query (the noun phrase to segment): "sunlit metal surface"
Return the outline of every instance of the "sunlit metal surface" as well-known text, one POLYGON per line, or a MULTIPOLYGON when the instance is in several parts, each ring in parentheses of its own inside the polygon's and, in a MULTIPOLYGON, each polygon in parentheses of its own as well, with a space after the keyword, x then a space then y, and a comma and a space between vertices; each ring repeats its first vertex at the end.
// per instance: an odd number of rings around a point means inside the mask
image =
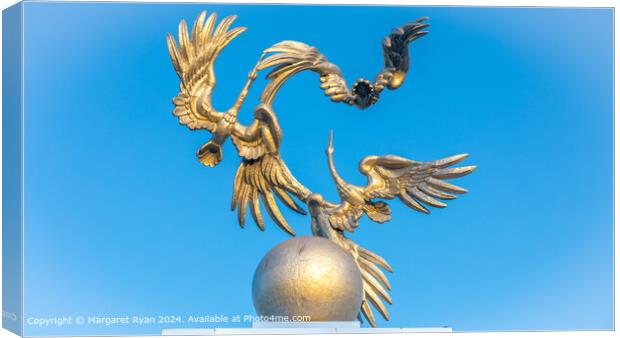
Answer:
POLYGON ((329 240, 318 237, 295 237, 281 243, 271 250, 261 261, 255 273, 253 281, 253 301, 258 314, 264 316, 288 316, 288 321, 297 320, 324 321, 353 321, 357 316, 363 298, 362 278, 355 262, 349 254, 329 240), (297 315, 301 318, 290 318, 297 315), (302 316, 309 316, 305 320, 302 316))
MULTIPOLYGON (((276 199, 298 213, 307 214, 298 202, 305 203, 309 209, 313 235, 328 239, 350 254, 361 280, 363 291, 361 305, 354 303, 372 326, 377 326, 371 305, 388 321, 389 315, 384 302, 391 303, 390 285, 383 271, 393 272, 384 258, 362 247, 345 237, 345 231, 352 232, 357 228, 359 219, 365 214, 374 222, 383 223, 391 220, 391 210, 385 201, 397 198, 413 210, 429 214, 429 207, 446 207, 444 200, 453 199, 467 190, 443 181, 467 175, 474 170, 474 166, 451 168, 466 158, 466 153, 435 161, 423 162, 391 155, 365 157, 360 164, 360 172, 369 178, 366 186, 354 186, 339 176, 334 163, 331 135, 327 152, 329 168, 341 198, 338 203, 327 202, 321 194, 312 191, 300 183, 289 170, 279 153, 282 137, 282 132, 272 104, 278 91, 285 82, 300 71, 312 71, 319 75, 320 87, 331 100, 364 109, 376 103, 384 88, 395 89, 401 87, 410 68, 409 43, 427 34, 427 18, 422 18, 394 29, 382 40, 383 67, 372 81, 360 79, 349 89, 341 70, 316 48, 297 41, 283 41, 266 49, 250 72, 236 101, 227 111, 219 112, 211 104, 211 96, 215 86, 214 62, 224 47, 244 31, 244 27, 230 28, 236 16, 225 17, 216 27, 216 15, 202 12, 196 20, 190 32, 184 19, 179 25, 178 42, 169 33, 167 40, 172 63, 180 79, 180 92, 173 100, 175 107, 173 113, 181 123, 192 129, 204 129, 212 132, 213 138, 200 148, 197 155, 202 164, 213 168, 223 159, 222 143, 231 138, 242 160, 235 175, 231 208, 237 211, 239 225, 245 226, 247 209, 260 229, 264 230, 265 220, 261 212, 261 204, 274 222, 285 231, 294 236, 294 232, 281 213, 276 199), (237 119, 237 115, 259 71, 270 69, 267 83, 254 110, 254 119, 250 125, 242 125, 237 119)), ((326 272, 315 265, 311 268, 302 263, 303 269, 289 270, 274 277, 277 281, 262 281, 260 286, 287 279, 314 280, 313 276, 326 272)), ((323 304, 322 292, 305 300, 305 306, 327 309, 334 304, 323 304)), ((303 289, 311 294, 317 289, 322 289, 328 281, 315 281, 316 284, 304 283, 303 289)), ((336 285, 329 281, 333 292, 353 289, 357 292, 355 283, 336 285)), ((286 289, 277 304, 294 303, 290 290, 286 289)), ((342 266, 342 274, 333 274, 335 280, 348 280, 348 267, 342 266)), ((330 310, 330 321, 341 316, 330 310)), ((279 258, 281 264, 290 263, 289 259, 279 258)), ((333 272, 336 266, 327 265, 326 269, 333 272)), ((390 118, 380 115, 375 115, 377 119, 390 118)), ((328 259, 323 255, 312 260, 328 259)), ((392 128, 401 127, 396 121, 392 128)), ((373 138, 381 139, 378 132, 373 138)))

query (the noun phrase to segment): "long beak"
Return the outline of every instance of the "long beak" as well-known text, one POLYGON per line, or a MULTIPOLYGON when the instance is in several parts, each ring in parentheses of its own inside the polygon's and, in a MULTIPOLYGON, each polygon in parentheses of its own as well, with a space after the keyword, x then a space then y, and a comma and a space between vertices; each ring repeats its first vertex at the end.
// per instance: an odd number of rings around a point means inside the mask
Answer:
POLYGON ((328 150, 332 150, 333 152, 333 131, 331 128, 330 130, 328 144, 328 150))

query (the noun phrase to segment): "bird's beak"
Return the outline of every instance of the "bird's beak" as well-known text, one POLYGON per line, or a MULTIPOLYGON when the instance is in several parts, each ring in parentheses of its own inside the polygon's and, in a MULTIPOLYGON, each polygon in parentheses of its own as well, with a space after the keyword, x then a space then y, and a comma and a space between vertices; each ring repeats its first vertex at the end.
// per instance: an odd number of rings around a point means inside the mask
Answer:
POLYGON ((332 147, 333 137, 333 131, 334 130, 330 129, 329 137, 328 146, 331 147, 332 147))
POLYGON ((331 153, 333 153, 334 150, 333 145, 333 130, 330 129, 329 137, 328 142, 328 146, 326 150, 328 154, 331 153))

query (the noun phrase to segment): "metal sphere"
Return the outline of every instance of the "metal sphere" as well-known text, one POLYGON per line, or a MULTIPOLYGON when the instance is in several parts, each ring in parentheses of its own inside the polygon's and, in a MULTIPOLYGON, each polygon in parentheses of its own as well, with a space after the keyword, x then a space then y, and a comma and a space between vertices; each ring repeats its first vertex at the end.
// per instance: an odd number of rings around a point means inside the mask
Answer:
POLYGON ((362 280, 359 270, 351 255, 329 240, 319 237, 295 237, 281 243, 272 249, 261 261, 255 273, 253 281, 253 302, 259 316, 288 316, 289 320, 294 316, 309 316, 310 321, 354 321, 359 312, 363 295, 362 280))

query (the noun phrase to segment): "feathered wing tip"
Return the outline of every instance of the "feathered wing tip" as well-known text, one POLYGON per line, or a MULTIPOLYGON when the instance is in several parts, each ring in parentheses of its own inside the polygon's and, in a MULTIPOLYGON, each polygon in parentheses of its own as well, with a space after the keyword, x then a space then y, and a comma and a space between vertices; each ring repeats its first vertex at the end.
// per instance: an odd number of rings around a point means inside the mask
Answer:
POLYGON ((384 319, 389 320, 389 314, 385 302, 392 305, 392 300, 389 294, 389 290, 391 290, 391 286, 385 274, 380 268, 382 268, 391 273, 392 269, 385 259, 375 253, 360 246, 348 238, 343 237, 343 243, 338 243, 353 256, 360 272, 362 278, 363 290, 363 301, 359 312, 364 316, 371 326, 376 327, 377 323, 372 308, 373 307, 378 311, 384 319))
POLYGON ((392 305, 392 300, 388 292, 391 288, 389 281, 383 272, 378 266, 382 267, 388 271, 392 272, 391 268, 383 258, 365 249, 360 247, 361 250, 365 252, 357 259, 362 277, 364 292, 364 298, 361 311, 372 326, 376 328, 376 322, 371 307, 368 305, 373 305, 379 312, 385 320, 389 320, 389 315, 385 302, 392 305))
POLYGON ((431 25, 425 22, 430 18, 426 16, 425 17, 421 17, 414 21, 406 24, 402 27, 403 33, 403 40, 409 42, 410 42, 422 36, 428 34, 428 31, 422 30, 426 28, 431 25))
POLYGON ((457 194, 465 194, 467 190, 447 182, 444 180, 462 177, 474 171, 477 166, 450 167, 468 158, 468 154, 460 154, 435 161, 426 163, 431 167, 429 173, 425 174, 422 180, 414 184, 407 186, 400 191, 399 198, 404 204, 413 209, 429 215, 430 211, 426 206, 441 208, 445 208, 447 204, 440 200, 450 200, 455 199, 457 194))
POLYGON ((312 54, 312 47, 300 42, 292 41, 282 41, 265 50, 264 53, 273 53, 259 62, 257 69, 262 70, 273 67, 276 67, 268 73, 267 77, 270 81, 264 90, 261 96, 261 102, 268 103, 272 103, 276 93, 285 81, 297 73, 311 66, 309 60, 312 54))
MULTIPOLYGON (((178 44, 172 34, 167 34, 167 45, 173 66, 180 79, 180 92, 173 100, 175 107, 173 114, 179 118, 179 122, 192 129, 206 129, 212 132, 216 127, 223 114, 215 110, 210 103, 211 94, 216 82, 213 66, 216 59, 220 52, 231 40, 244 31, 245 27, 229 28, 236 16, 230 16, 224 19, 216 26, 216 14, 214 13, 207 17, 207 12, 202 12, 195 21, 190 32, 184 19, 179 23, 178 32, 178 44), (195 98, 200 98, 200 104, 196 104, 195 98)), ((213 152, 207 152, 205 157, 201 157, 201 161, 207 166, 219 162, 220 156, 213 152)))
POLYGON ((423 17, 397 28, 393 29, 391 33, 384 39, 382 44, 384 56, 384 62, 385 68, 378 76, 380 86, 387 85, 388 88, 394 90, 401 86, 404 81, 410 66, 410 60, 408 48, 411 42, 427 34, 429 32, 424 30, 430 25, 424 22, 429 17, 423 17))
POLYGON ((445 182, 444 179, 452 179, 462 177, 468 175, 478 167, 474 166, 450 167, 466 159, 470 155, 466 154, 461 154, 441 159, 433 162, 433 166, 437 168, 424 182, 419 185, 417 190, 409 191, 413 197, 428 205, 435 207, 445 207, 446 204, 436 199, 447 200, 451 200, 456 198, 456 194, 465 194, 467 190, 458 186, 445 182))
POLYGON ((342 77, 340 69, 335 65, 329 62, 325 56, 316 48, 301 42, 286 40, 278 43, 265 50, 264 53, 273 53, 261 61, 256 69, 261 70, 274 67, 268 74, 267 78, 271 80, 261 95, 261 101, 267 103, 271 103, 276 93, 286 80, 298 73, 305 70, 312 70, 322 75, 329 74, 339 79, 342 77))
POLYGON ((296 212, 305 215, 306 211, 296 203, 290 195, 291 189, 295 190, 294 195, 298 197, 308 193, 302 192, 305 188, 298 183, 290 173, 281 159, 276 155, 267 154, 256 160, 244 160, 239 166, 234 181, 231 209, 238 211, 238 221, 241 227, 245 227, 245 217, 248 205, 253 219, 262 232, 265 228, 265 224, 260 207, 261 201, 272 220, 281 228, 294 237, 295 233, 281 213, 276 202, 276 198, 296 212))
POLYGON ((191 32, 188 31, 188 27, 185 20, 181 20, 178 29, 178 45, 171 33, 167 35, 167 43, 172 62, 175 69, 182 82, 183 86, 189 89, 192 84, 206 80, 210 82, 214 80, 207 71, 221 50, 233 39, 244 31, 246 27, 238 27, 228 30, 231 25, 236 18, 234 14, 223 19, 215 29, 216 13, 212 13, 207 19, 207 11, 202 11, 194 23, 191 32))

